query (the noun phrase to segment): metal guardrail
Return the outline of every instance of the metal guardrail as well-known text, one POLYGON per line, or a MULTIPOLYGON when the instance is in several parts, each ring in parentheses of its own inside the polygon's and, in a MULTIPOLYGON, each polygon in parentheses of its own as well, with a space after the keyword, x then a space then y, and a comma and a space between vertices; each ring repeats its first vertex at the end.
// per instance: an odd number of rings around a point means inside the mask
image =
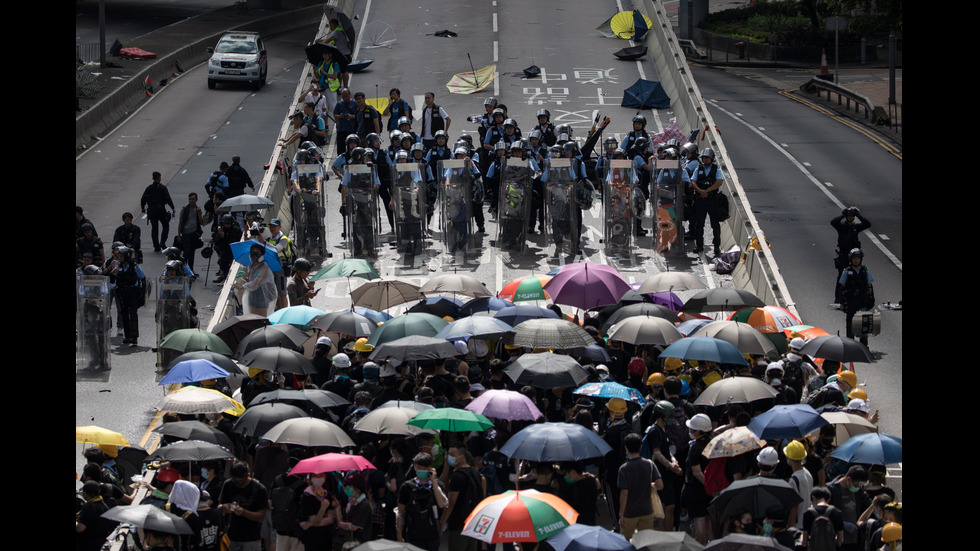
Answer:
POLYGON ((902 104, 887 104, 887 109, 881 106, 876 106, 866 97, 832 82, 817 78, 813 78, 799 87, 800 91, 806 93, 814 93, 819 99, 823 93, 829 103, 836 100, 837 105, 844 108, 846 112, 851 112, 853 107, 853 113, 871 123, 877 125, 888 126, 897 132, 901 132, 902 110, 902 104))

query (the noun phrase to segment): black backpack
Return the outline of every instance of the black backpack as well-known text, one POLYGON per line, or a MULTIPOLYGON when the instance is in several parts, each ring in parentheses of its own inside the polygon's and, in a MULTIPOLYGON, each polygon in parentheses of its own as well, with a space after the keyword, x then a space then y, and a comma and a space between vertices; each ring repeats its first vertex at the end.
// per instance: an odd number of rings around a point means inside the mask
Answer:
MULTIPOLYGON (((432 488, 420 488, 414 480, 405 483, 411 488, 409 501, 406 505, 406 521, 404 527, 406 539, 410 537, 413 540, 429 540, 439 537, 439 518, 434 510, 436 503, 432 488)), ((431 483, 438 484, 437 480, 431 483)))
POLYGON ((291 481, 284 475, 279 475, 273 485, 270 495, 273 527, 278 533, 292 533, 295 529, 299 517, 300 507, 300 497, 306 482, 301 478, 291 481))
POLYGON ((827 505, 822 513, 818 509, 814 509, 818 515, 814 520, 809 531, 808 544, 807 551, 836 551, 837 547, 837 534, 833 524, 830 518, 830 513, 834 510, 833 506, 827 505))

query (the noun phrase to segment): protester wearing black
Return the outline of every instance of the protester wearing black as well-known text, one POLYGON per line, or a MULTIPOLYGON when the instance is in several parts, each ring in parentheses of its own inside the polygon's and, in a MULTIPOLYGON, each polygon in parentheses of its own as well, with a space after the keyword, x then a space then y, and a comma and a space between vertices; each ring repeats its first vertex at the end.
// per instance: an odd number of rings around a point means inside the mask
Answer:
POLYGON ((169 222, 176 209, 168 190, 161 182, 161 175, 158 171, 152 173, 153 182, 144 191, 140 201, 141 212, 146 214, 151 226, 151 236, 154 247, 154 252, 159 252, 165 247, 169 233, 169 222), (169 205, 170 213, 166 212, 169 205))

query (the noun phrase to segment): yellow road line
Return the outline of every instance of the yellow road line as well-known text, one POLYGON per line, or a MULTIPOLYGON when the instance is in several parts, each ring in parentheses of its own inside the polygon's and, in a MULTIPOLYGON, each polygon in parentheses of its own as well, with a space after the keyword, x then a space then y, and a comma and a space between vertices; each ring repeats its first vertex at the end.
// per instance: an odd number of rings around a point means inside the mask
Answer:
POLYGON ((900 160, 902 160, 902 153, 901 149, 890 143, 881 139, 877 134, 848 118, 840 115, 834 111, 813 102, 805 98, 802 98, 788 91, 779 91, 778 94, 798 102, 809 107, 822 114, 864 135, 882 147, 900 160))

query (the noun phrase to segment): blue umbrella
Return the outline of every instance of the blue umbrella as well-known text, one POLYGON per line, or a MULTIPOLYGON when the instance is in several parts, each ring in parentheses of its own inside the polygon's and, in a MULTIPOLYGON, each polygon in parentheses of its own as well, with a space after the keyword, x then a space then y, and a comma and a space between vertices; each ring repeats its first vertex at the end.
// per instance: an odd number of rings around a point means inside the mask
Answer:
POLYGON ((714 321, 710 319, 691 319, 682 322, 676 326, 677 329, 682 335, 689 336, 696 332, 706 325, 714 321))
POLYGON ((664 357, 673 357, 685 360, 710 361, 729 364, 746 365, 747 361, 735 346, 723 340, 710 337, 686 337, 670 344, 659 356, 664 357))
POLYGON ((268 319, 271 324, 289 324, 305 330, 317 317, 327 314, 323 311, 306 305, 296 305, 277 310, 268 316, 268 319))
POLYGON ((497 311, 506 307, 514 306, 513 302, 495 297, 478 297, 465 302, 459 309, 460 316, 470 316, 477 312, 484 312, 497 311))
POLYGON ((467 317, 450 323, 439 331, 435 336, 437 338, 451 340, 467 339, 473 337, 480 339, 491 339, 500 337, 509 332, 515 331, 513 327, 504 322, 489 316, 477 316, 475 317, 467 317))
POLYGON ((621 384, 616 382, 601 382, 597 383, 587 383, 574 390, 573 394, 610 399, 613 398, 620 398, 627 401, 632 401, 637 403, 642 406, 646 405, 646 401, 638 390, 621 384))
POLYGON ((636 549, 623 535, 615 533, 600 526, 593 526, 581 524, 573 524, 545 540, 555 551, 635 551, 636 549))
POLYGON ((577 461, 591 458, 602 457, 612 449, 599 435, 581 425, 569 423, 536 423, 525 428, 512 436, 499 451, 512 459, 522 459, 539 462, 566 461, 577 461))
POLYGON ((201 359, 191 359, 176 363, 165 376, 160 381, 157 385, 163 385, 179 383, 186 383, 197 382, 212 379, 224 378, 229 376, 229 372, 209 360, 201 359))
POLYGON ((353 310, 354 312, 367 318, 376 324, 381 324, 393 318, 393 316, 387 313, 360 306, 355 306, 353 310))
POLYGON ((665 109, 670 107, 670 99, 660 83, 660 82, 638 79, 634 84, 625 90, 621 106, 624 107, 643 109, 653 108, 658 109, 665 109))
POLYGON ((755 416, 750 422, 748 427, 755 435, 764 440, 787 439, 801 438, 817 430, 829 423, 815 409, 806 404, 794 404, 790 405, 777 405, 767 411, 755 416))
POLYGON ((533 319, 548 318, 557 319, 559 314, 547 308, 527 305, 519 305, 500 309, 492 316, 514 327, 523 322, 533 319))
POLYGON ((612 362, 612 359, 607 350, 598 344, 591 344, 582 348, 572 349, 570 353, 574 358, 587 358, 593 362, 598 363, 605 363, 612 362))
POLYGON ((856 463, 876 465, 889 465, 902 462, 902 439, 897 437, 878 433, 866 433, 851 437, 831 452, 829 456, 851 463, 856 463))
MULTIPOLYGON (((236 242, 230 245, 234 260, 243 266, 251 265, 250 250, 252 246, 259 243, 251 240, 236 242)), ((282 267, 279 261, 278 252, 273 248, 266 245, 262 245, 265 249, 265 261, 273 271, 282 271, 282 267)))

